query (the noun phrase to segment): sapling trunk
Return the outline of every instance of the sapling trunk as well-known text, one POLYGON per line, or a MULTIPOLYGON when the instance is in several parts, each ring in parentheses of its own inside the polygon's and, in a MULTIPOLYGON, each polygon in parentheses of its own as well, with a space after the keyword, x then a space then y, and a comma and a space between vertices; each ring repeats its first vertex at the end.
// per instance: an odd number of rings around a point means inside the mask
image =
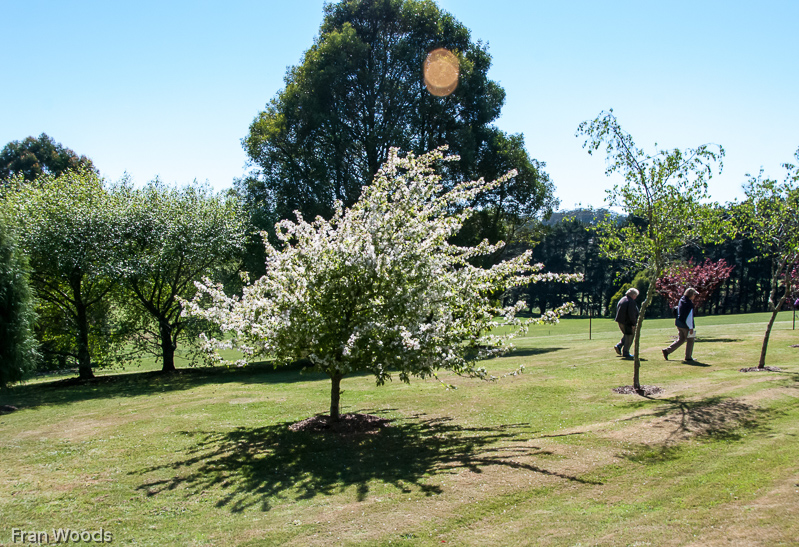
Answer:
MULTIPOLYGON (((770 320, 769 319, 763 341, 758 368, 762 369, 765 368, 766 356, 771 330, 778 314, 789 294, 790 290, 790 284, 785 282, 785 290, 777 305, 774 306, 770 320)), ((773 298, 775 289, 770 300, 773 304, 773 298)))
POLYGON ((636 391, 641 390, 640 383, 640 334, 646 311, 655 290, 655 281, 659 276, 660 272, 652 277, 647 290, 647 295, 641 306, 636 324, 633 349, 634 363, 634 371, 633 386, 636 391))

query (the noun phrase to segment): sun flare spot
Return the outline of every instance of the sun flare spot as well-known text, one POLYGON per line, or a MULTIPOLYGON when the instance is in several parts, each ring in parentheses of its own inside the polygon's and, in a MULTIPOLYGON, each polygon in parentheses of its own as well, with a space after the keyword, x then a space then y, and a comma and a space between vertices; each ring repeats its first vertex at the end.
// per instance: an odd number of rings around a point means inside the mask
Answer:
POLYGON ((450 94, 457 88, 459 75, 459 60, 453 53, 443 48, 439 48, 432 51, 428 54, 423 66, 424 78, 425 85, 431 94, 442 97, 450 94))

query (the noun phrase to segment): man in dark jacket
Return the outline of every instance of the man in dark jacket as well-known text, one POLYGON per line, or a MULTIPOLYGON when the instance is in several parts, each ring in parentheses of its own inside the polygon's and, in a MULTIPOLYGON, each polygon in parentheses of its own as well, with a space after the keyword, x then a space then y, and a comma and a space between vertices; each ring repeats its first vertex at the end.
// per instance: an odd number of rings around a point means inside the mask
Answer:
POLYGON ((675 325, 678 329, 678 339, 667 348, 661 350, 665 359, 668 360, 668 356, 684 343, 686 343, 685 356, 684 362, 694 362, 692 355, 695 339, 694 306, 693 301, 697 294, 697 290, 693 288, 688 288, 684 293, 683 297, 679 300, 677 308, 677 316, 675 321, 675 325))
POLYGON ((631 288, 626 291, 624 298, 623 296, 618 303, 615 318, 623 335, 619 343, 613 347, 617 354, 629 359, 634 357, 630 353, 630 347, 633 341, 635 329, 639 313, 635 300, 640 292, 636 288, 631 288))

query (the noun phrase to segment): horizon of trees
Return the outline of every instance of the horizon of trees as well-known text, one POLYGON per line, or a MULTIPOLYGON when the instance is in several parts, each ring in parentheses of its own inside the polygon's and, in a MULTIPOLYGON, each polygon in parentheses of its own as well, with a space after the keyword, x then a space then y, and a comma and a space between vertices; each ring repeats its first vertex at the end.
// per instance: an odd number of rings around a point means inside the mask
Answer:
MULTIPOLYGON (((553 283, 536 284, 528 289, 530 307, 539 309, 561 300, 573 300, 576 305, 574 315, 611 316, 615 311, 615 305, 626 289, 634 286, 645 294, 640 277, 634 282, 639 273, 622 260, 612 261, 599 257, 597 224, 574 218, 573 212, 590 219, 593 209, 577 209, 566 212, 561 221, 541 227, 540 243, 533 248, 534 260, 543 262, 560 271, 583 272, 585 280, 569 287, 553 283)), ((730 277, 724 280, 712 293, 699 312, 710 315, 769 312, 769 294, 772 287, 774 263, 765 258, 756 258, 757 254, 752 240, 741 234, 721 243, 685 249, 680 256, 681 263, 724 260, 733 267, 730 277)), ((671 313, 665 298, 656 297, 648 311, 648 317, 668 317, 671 313)), ((618 222, 629 222, 628 218, 619 215, 618 222)), ((794 298, 799 297, 799 289, 795 289, 794 298)))
MULTIPOLYGON (((569 284, 544 281, 516 290, 514 294, 524 293, 531 312, 555 309, 568 300, 575 303, 573 315, 611 315, 617 299, 628 286, 636 286, 645 293, 649 281, 623 260, 613 260, 603 257, 599 250, 600 235, 597 224, 605 210, 578 209, 564 213, 563 218, 554 222, 536 222, 534 242, 516 242, 510 254, 518 254, 531 248, 534 262, 544 262, 549 270, 584 274, 584 280, 569 284)), ((733 268, 730 276, 712 293, 700 312, 706 314, 748 313, 770 311, 769 295, 778 288, 774 277, 775 261, 758 255, 755 242, 745 234, 739 233, 727 241, 684 249, 680 258, 682 262, 724 259, 733 268)), ((144 342, 155 342, 151 345, 165 362, 165 371, 175 367, 168 356, 178 344, 175 338, 170 344, 158 343, 158 317, 152 324, 155 328, 149 330, 148 324, 145 291, 120 292, 126 285, 120 275, 114 282, 116 288, 107 290, 108 299, 98 298, 99 312, 84 314, 93 327, 82 331, 88 333, 95 355, 106 355, 92 362, 88 367, 112 365, 114 361, 110 356, 119 349, 119 341, 130 341, 137 335, 141 343, 136 354, 129 352, 117 355, 117 361, 139 357, 144 354, 144 342), (120 312, 137 308, 137 320, 120 321, 120 312)), ((38 288, 38 318, 36 331, 46 360, 40 362, 40 368, 74 368, 82 361, 76 350, 64 351, 64 344, 73 344, 80 329, 72 330, 56 302, 40 298, 49 288, 38 288)), ((147 274, 158 282, 164 282, 158 275, 163 270, 159 265, 159 248, 163 250, 166 243, 158 233, 158 227, 167 222, 168 218, 181 216, 173 208, 163 215, 147 205, 147 199, 136 209, 140 212, 152 209, 149 225, 136 220, 139 254, 146 248, 153 258, 147 259, 147 274), (145 235, 159 244, 147 246, 145 235)), ((247 251, 241 246, 231 255, 228 251, 223 261, 227 266, 218 270, 203 270, 234 288, 241 286, 233 280, 237 271, 242 271, 247 251)), ((670 313, 666 298, 656 295, 649 309, 648 317, 667 317, 670 313)), ((176 318, 174 295, 150 282, 150 295, 167 294, 161 305, 165 311, 172 308, 171 317, 176 318)), ((18 186, 44 187, 56 179, 75 180, 72 173, 60 177, 44 176, 32 183, 18 182, 18 186)), ((180 285, 185 288, 202 277, 198 274, 184 278, 180 285)), ((118 204, 112 216, 122 225, 125 214, 118 204)), ((613 215, 614 221, 622 224, 638 221, 622 215, 613 215)), ((791 298, 784 299, 787 308, 799 294, 794 287, 791 298)), ((155 204, 162 198, 154 195, 151 186, 149 199, 155 204)), ((43 249, 43 257, 52 258, 53 249, 43 249)), ((97 178, 93 186, 101 191, 103 184, 97 178)), ((197 329, 181 327, 185 332, 197 334, 197 329)), ((247 228, 243 223, 238 233, 241 238, 247 228)), ((187 189, 169 188, 168 192, 185 192, 187 189)), ((67 193, 63 187, 57 192, 62 199, 67 193)), ((186 228, 186 221, 177 224, 178 230, 186 228)), ((36 280, 35 259, 31 279, 36 280)), ((5 185, 6 200, 10 189, 13 185, 5 185)), ((731 213, 735 203, 724 205, 731 213)), ((183 343, 190 347, 193 343, 188 337, 183 343)), ((240 215, 243 220, 248 213, 241 209, 240 215)), ((183 299, 192 296, 190 292, 182 294, 183 299)), ((124 245, 127 252, 131 252, 131 245, 124 245)), ((135 279, 129 272, 126 280, 135 279)))

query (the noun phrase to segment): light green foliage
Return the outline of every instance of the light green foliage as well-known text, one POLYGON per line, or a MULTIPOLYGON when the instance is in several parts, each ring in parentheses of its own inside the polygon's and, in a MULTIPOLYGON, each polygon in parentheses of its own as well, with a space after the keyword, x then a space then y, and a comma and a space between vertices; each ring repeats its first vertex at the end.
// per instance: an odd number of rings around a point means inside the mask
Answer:
MULTIPOLYGON (((124 278, 127 294, 125 308, 129 319, 134 321, 133 341, 139 349, 161 358, 164 371, 174 370, 174 355, 179 339, 185 344, 194 345, 198 339, 198 320, 181 317, 182 307, 178 298, 191 299, 197 291, 193 283, 207 277, 219 279, 224 272, 236 269, 244 241, 245 219, 238 202, 232 197, 212 194, 209 188, 193 185, 180 188, 167 186, 156 180, 141 189, 124 188, 123 197, 126 203, 126 216, 119 219, 125 237, 124 278)), ((209 329, 206 322, 202 328, 209 329)))
POLYGON ((34 302, 29 285, 27 260, 18 245, 8 220, 0 212, 0 388, 21 380, 33 369, 37 356, 35 339, 33 333, 33 326, 35 319, 34 302))
MULTIPOLYGON (((735 219, 740 231, 752 239, 760 257, 769 259, 773 262, 769 299, 769 306, 773 312, 765 333, 758 367, 764 367, 770 333, 776 315, 789 295, 795 281, 792 277, 799 259, 799 180, 799 167, 787 163, 782 166, 788 171, 782 183, 763 177, 762 169, 757 177, 751 177, 743 189, 747 199, 735 207, 735 219), (781 284, 783 293, 778 296, 781 284)), ((799 162, 799 148, 795 155, 799 162)))
POLYGON ((634 386, 638 389, 640 364, 639 345, 641 328, 647 307, 656 293, 654 285, 666 266, 672 262, 686 246, 700 242, 720 241, 730 229, 720 216, 718 208, 702 202, 708 199, 707 181, 712 175, 716 164, 720 172, 724 151, 721 146, 705 144, 693 149, 658 150, 652 155, 637 147, 631 135, 622 130, 612 110, 602 113, 594 120, 581 123, 576 135, 586 137, 584 144, 590 154, 604 146, 607 157, 606 175, 617 173, 623 175, 625 181, 608 190, 607 205, 621 207, 629 217, 630 222, 621 225, 611 219, 599 224, 601 250, 607 257, 626 260, 650 279, 650 287, 642 303, 634 343, 634 386))
POLYGON ((78 171, 68 171, 58 177, 44 175, 32 183, 24 184, 21 177, 13 178, 7 192, 7 202, 13 218, 19 229, 20 244, 28 255, 32 269, 31 282, 42 304, 38 326, 45 356, 60 357, 79 367, 81 377, 93 377, 92 366, 108 364, 117 352, 120 340, 115 336, 108 297, 120 276, 118 255, 122 245, 118 220, 122 215, 123 204, 104 187, 102 179, 92 170, 82 169, 78 171))

